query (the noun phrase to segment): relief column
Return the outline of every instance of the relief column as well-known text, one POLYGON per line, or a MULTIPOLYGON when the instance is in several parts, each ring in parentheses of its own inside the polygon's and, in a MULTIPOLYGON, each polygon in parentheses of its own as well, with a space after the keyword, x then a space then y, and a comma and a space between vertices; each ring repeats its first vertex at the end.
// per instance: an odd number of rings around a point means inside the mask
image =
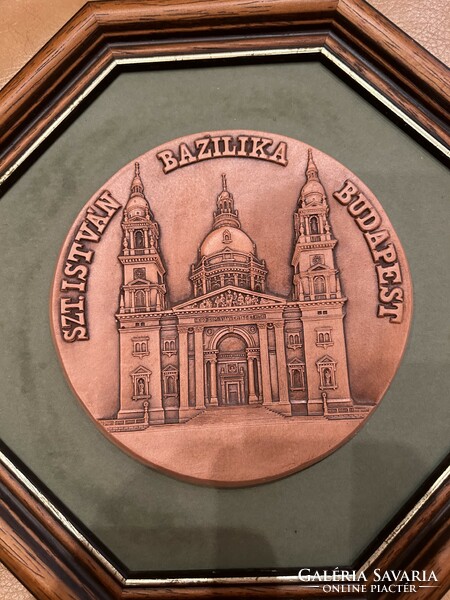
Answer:
POLYGON ((153 357, 152 368, 157 375, 154 379, 150 379, 149 400, 149 408, 150 424, 163 424, 165 421, 165 417, 162 396, 162 389, 160 373, 161 373, 161 360, 160 349, 161 345, 160 334, 161 327, 158 325, 152 325, 148 330, 149 338, 148 343, 150 352, 153 357))
POLYGON ((187 334, 188 330, 186 326, 178 326, 179 338, 179 357, 180 379, 180 419, 186 416, 189 410, 188 389, 188 351, 187 334))
POLYGON ((286 356, 284 336, 284 322, 274 322, 275 332, 276 355, 277 365, 277 369, 279 389, 279 404, 289 405, 288 384, 286 366, 286 356))
POLYGON ((255 381, 254 364, 254 360, 255 356, 248 349, 247 351, 248 378, 249 400, 249 404, 258 403, 258 398, 255 392, 255 381))
POLYGON ((258 323, 260 346, 260 356, 262 376, 262 382, 263 404, 267 404, 272 402, 269 360, 267 333, 267 323, 258 323))
POLYGON ((195 365, 196 403, 196 408, 205 408, 204 380, 204 365, 203 342, 203 326, 196 326, 194 330, 195 365))
POLYGON ((215 355, 214 358, 211 358, 210 363, 211 390, 210 404, 216 406, 218 405, 217 388, 217 359, 215 355))

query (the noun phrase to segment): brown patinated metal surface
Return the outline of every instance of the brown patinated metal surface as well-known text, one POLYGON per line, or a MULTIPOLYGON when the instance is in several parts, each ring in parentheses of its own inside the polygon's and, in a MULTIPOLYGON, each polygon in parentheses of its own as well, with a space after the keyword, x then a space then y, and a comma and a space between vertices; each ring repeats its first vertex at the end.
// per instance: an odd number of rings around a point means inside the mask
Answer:
POLYGON ((224 131, 191 135, 168 143, 145 154, 118 172, 88 201, 68 233, 56 270, 51 301, 53 335, 63 366, 73 390, 103 432, 124 449, 158 469, 198 483, 235 486, 272 480, 296 471, 324 458, 351 437, 375 408, 393 378, 405 346, 412 310, 410 275, 401 244, 378 200, 357 176, 329 156, 298 141, 274 134, 244 131, 224 131))

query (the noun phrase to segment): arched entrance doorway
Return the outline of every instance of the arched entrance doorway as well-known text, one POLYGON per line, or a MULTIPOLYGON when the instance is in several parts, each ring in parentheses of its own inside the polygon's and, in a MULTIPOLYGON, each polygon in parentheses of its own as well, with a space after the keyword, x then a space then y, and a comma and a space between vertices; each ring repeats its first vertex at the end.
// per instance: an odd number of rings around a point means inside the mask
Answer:
POLYGON ((217 347, 218 352, 217 357, 218 401, 219 406, 235 406, 248 404, 248 381, 246 351, 246 342, 239 334, 231 333, 222 338, 217 347))

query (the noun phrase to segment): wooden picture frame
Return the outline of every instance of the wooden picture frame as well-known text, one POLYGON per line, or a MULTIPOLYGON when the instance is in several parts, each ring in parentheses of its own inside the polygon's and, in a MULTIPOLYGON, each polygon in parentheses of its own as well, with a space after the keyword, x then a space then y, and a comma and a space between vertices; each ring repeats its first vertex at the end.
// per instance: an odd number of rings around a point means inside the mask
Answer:
MULTIPOLYGON (((450 134, 448 128, 450 88, 447 68, 362 0, 321 0, 314 2, 279 0, 249 3, 244 0, 139 3, 124 0, 89 2, 0 92, 0 180, 8 186, 38 148, 72 114, 83 99, 114 69, 126 63, 197 61, 306 54, 335 69, 387 111, 390 116, 445 163, 450 155, 450 134)), ((90 537, 83 527, 6 447, 2 447, 0 466, 1 505, 0 520, 1 533, 0 558, 38 598, 116 598, 241 597, 256 598, 323 597, 323 590, 314 583, 300 583, 294 572, 231 573, 225 576, 153 578, 135 577, 108 555, 108 551, 90 537)), ((349 570, 364 571, 371 579, 376 569, 432 570, 439 574, 439 587, 422 591, 415 596, 438 600, 450 583, 450 495, 448 462, 443 463, 349 570)), ((345 591, 333 593, 334 597, 347 598, 367 595, 345 591)))

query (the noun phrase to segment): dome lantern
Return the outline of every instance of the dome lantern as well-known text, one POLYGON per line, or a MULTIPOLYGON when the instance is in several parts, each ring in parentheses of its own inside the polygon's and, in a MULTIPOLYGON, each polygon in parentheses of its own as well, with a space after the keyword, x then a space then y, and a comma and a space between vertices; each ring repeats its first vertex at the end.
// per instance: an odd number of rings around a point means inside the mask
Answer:
POLYGON ((214 221, 213 225, 214 229, 225 226, 237 228, 241 228, 238 211, 234 209, 234 199, 233 194, 228 191, 226 174, 222 174, 222 190, 217 197, 217 209, 214 213, 214 221))

